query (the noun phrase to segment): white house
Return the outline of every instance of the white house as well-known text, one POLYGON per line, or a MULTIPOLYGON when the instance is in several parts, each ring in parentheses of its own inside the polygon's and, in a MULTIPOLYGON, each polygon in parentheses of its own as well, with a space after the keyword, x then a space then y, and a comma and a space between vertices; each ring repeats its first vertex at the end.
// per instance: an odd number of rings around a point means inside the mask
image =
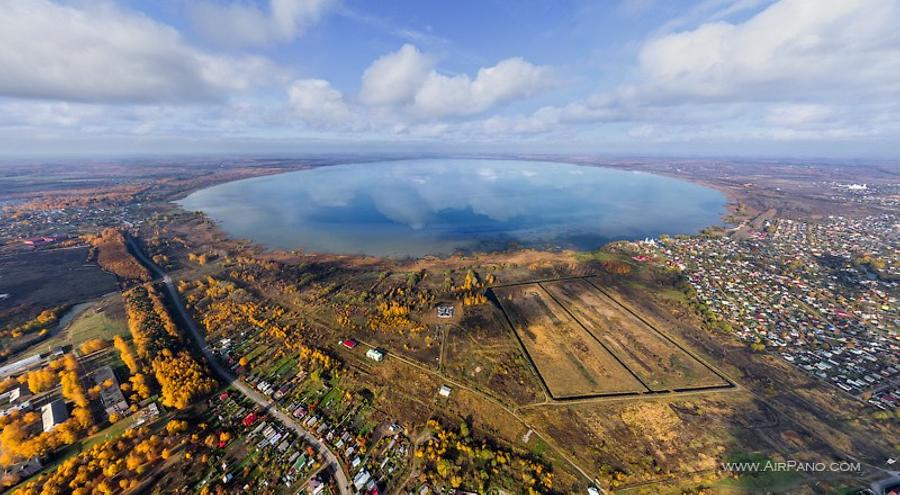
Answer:
POLYGON ((384 354, 382 351, 375 348, 372 348, 367 351, 366 356, 371 359, 377 362, 381 362, 384 358, 384 354))

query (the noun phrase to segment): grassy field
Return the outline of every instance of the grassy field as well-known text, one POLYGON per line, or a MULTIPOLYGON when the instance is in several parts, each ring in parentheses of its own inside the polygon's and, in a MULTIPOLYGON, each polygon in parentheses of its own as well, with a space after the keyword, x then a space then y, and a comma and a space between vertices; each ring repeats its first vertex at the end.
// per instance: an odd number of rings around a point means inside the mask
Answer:
POLYGON ((112 293, 94 302, 77 316, 72 322, 51 336, 21 353, 23 357, 31 355, 58 347, 75 347, 88 340, 95 338, 100 338, 111 341, 114 335, 128 335, 128 329, 122 299, 120 293, 112 293))
POLYGON ((504 320, 502 313, 492 305, 466 308, 460 324, 449 326, 444 352, 443 369, 453 376, 490 390, 501 396, 509 397, 514 403, 523 404, 543 398, 540 384, 532 367, 522 352, 520 346, 504 320))
POLYGON ((597 338, 652 390, 667 390, 675 388, 710 386, 726 384, 720 378, 692 356, 667 340, 653 328, 626 310, 585 280, 576 279, 541 284, 552 296, 562 304, 597 338))
POLYGON ((495 292, 508 315, 513 326, 538 369, 552 395, 556 398, 608 393, 644 391, 645 387, 625 368, 593 337, 537 284, 530 284, 520 286, 496 288, 495 292))

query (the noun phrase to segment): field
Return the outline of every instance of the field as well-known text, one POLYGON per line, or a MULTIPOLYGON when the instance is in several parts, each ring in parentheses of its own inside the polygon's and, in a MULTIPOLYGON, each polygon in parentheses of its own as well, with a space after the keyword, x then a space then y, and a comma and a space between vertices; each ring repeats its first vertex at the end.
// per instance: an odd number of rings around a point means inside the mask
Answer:
POLYGON ((6 299, 0 299, 0 320, 9 321, 53 307, 85 301, 117 289, 115 276, 107 273, 94 264, 85 264, 88 252, 87 248, 66 248, 11 255, 0 257, 0 294, 10 294, 6 299))
POLYGON ((727 383, 694 357, 671 341, 615 300, 600 290, 587 279, 573 279, 540 284, 554 300, 567 308, 584 326, 597 339, 629 369, 634 372, 651 391, 657 391, 727 385, 727 383))
POLYGON ((643 384, 626 368, 564 308, 558 304, 536 283, 516 286, 500 287, 494 290, 513 327, 539 372, 551 395, 555 398, 561 398, 608 394, 640 392, 646 390, 643 384))
POLYGON ((121 295, 116 292, 91 303, 85 303, 85 307, 68 325, 62 324, 58 332, 19 354, 24 357, 58 347, 73 348, 88 340, 98 338, 110 341, 116 335, 128 335, 128 330, 121 295))
POLYGON ((501 312, 489 304, 478 307, 467 308, 459 326, 449 326, 444 349, 443 370, 452 376, 467 381, 519 404, 533 402, 544 397, 537 376, 508 327, 501 312))

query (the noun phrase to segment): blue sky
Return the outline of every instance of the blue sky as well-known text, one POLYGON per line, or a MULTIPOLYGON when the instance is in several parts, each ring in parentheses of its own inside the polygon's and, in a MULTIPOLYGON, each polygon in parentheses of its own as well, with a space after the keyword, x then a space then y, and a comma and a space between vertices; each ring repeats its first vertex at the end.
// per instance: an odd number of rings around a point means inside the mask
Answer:
POLYGON ((900 153, 900 2, 894 0, 819 1, 791 0, 454 1, 262 0, 0 0, 0 145, 3 155, 194 153, 324 153, 335 151, 393 150, 747 156, 866 157, 897 158, 900 153))

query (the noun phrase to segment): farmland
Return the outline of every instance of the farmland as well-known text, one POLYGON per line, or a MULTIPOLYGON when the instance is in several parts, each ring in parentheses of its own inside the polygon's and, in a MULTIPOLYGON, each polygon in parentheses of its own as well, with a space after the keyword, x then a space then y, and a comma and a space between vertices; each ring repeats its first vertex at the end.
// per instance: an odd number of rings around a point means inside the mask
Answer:
POLYGON ((553 397, 558 398, 643 391, 644 387, 614 356, 562 307, 550 298, 536 283, 518 286, 496 288, 495 291, 515 330, 553 397))
POLYGON ((707 367, 616 301, 600 290, 587 279, 575 279, 540 284, 544 289, 571 312, 595 338, 599 340, 653 391, 723 385, 727 384, 707 367))

